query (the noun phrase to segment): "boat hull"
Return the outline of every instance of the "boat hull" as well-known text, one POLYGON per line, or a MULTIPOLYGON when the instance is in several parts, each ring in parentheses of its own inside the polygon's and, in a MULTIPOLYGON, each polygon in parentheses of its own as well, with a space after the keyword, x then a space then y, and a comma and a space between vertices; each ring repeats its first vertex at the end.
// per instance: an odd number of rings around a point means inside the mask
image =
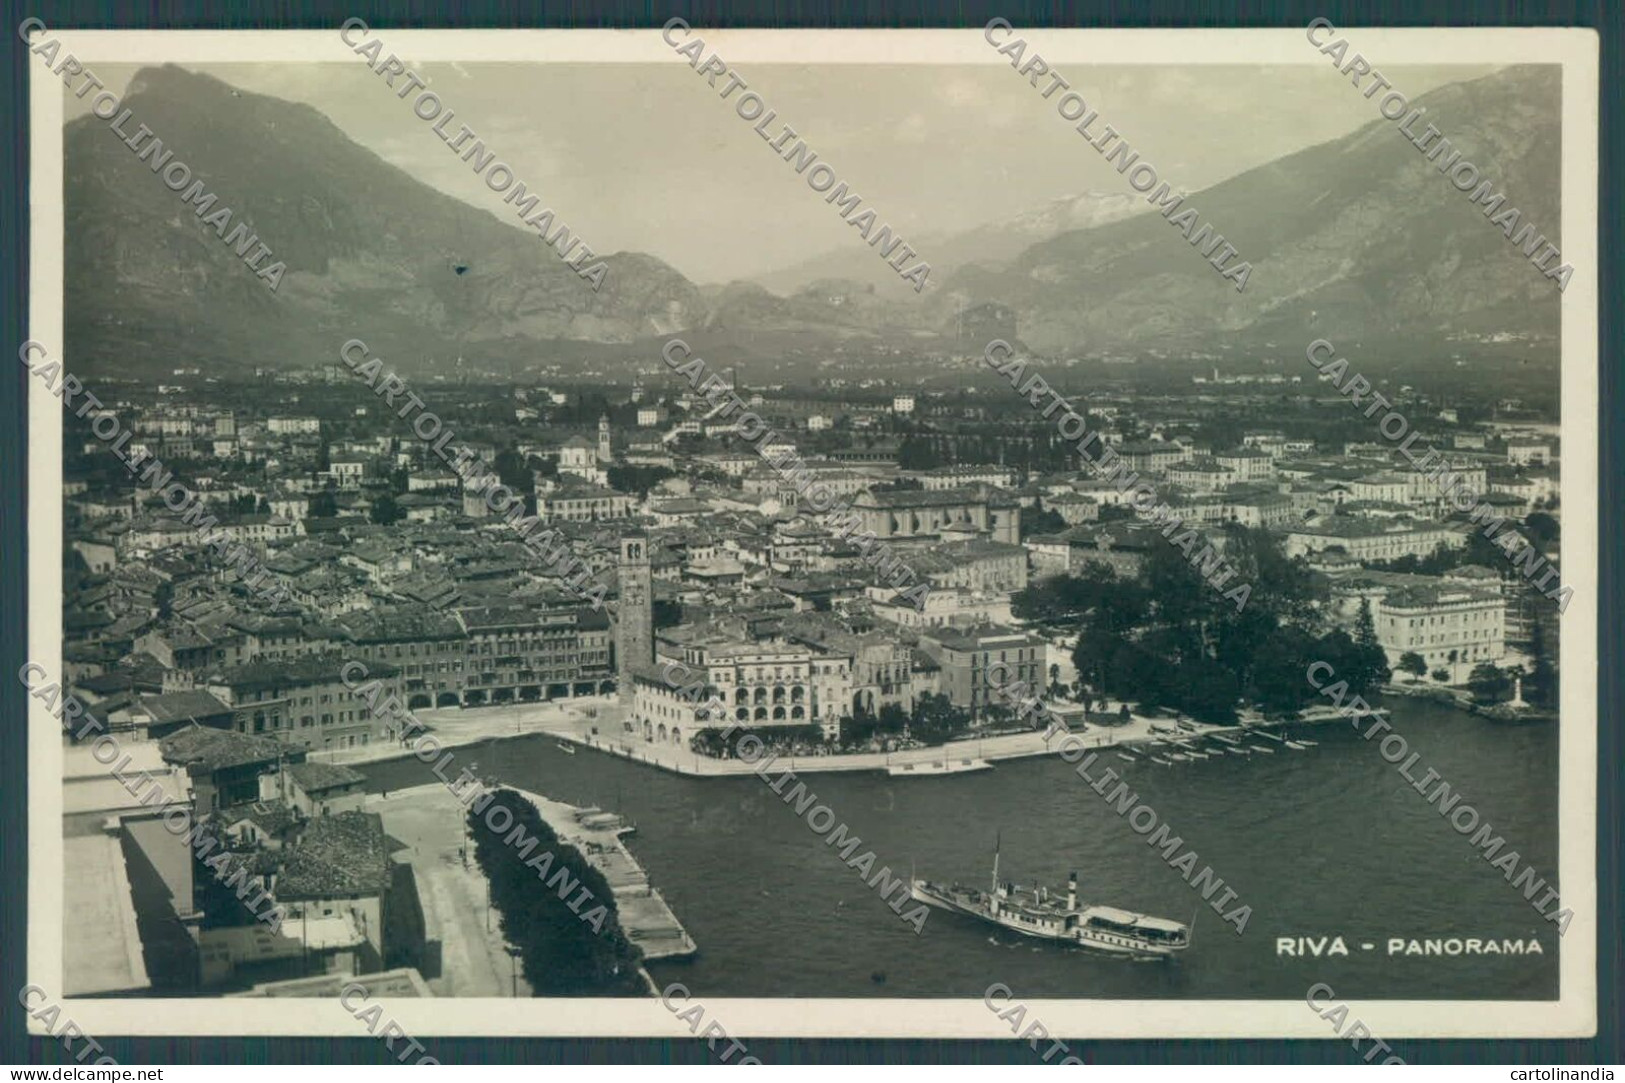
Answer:
POLYGON ((983 760, 964 760, 960 761, 934 761, 887 765, 886 772, 889 777, 934 777, 969 773, 993 769, 993 763, 983 760))
POLYGON ((910 886, 911 897, 917 902, 971 918, 1032 938, 1072 945, 1101 955, 1142 960, 1164 960, 1176 957, 1189 944, 1155 944, 1141 938, 1082 927, 1064 928, 1046 928, 989 912, 979 893, 974 895, 951 890, 922 880, 913 880, 910 886))

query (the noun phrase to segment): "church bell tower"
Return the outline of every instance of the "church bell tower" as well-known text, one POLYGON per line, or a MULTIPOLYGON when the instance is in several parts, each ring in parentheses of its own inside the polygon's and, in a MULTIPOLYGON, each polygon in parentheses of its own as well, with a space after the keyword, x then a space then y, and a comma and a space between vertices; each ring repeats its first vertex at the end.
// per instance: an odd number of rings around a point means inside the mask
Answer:
POLYGON ((654 657, 652 631, 652 576, 647 537, 641 533, 621 537, 618 568, 619 598, 616 626, 616 658, 617 688, 622 704, 631 704, 633 697, 633 670, 651 665, 654 657))

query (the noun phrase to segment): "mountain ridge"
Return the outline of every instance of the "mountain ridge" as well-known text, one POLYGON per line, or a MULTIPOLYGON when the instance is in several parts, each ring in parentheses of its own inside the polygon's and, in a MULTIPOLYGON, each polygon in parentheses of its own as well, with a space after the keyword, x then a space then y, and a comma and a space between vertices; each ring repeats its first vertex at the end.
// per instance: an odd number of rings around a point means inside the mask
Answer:
MULTIPOLYGON (((1254 267, 1240 295, 1142 196, 1092 193, 1055 201, 1006 233, 1086 225, 985 252, 987 259, 944 270, 918 299, 847 277, 809 279, 782 297, 755 281, 701 287, 653 255, 625 251, 602 257, 609 273, 596 293, 506 207, 479 208, 435 189, 350 139, 318 109, 236 89, 209 76, 168 65, 139 71, 124 102, 146 124, 254 231, 288 269, 275 295, 102 120, 84 116, 65 125, 66 323, 70 353, 164 370, 176 363, 273 366, 328 360, 342 341, 360 337, 410 370, 466 355, 518 372, 550 353, 638 353, 649 340, 689 331, 726 345, 789 342, 811 352, 853 341, 911 343, 920 351, 963 352, 966 316, 979 332, 990 320, 1041 353, 1083 355, 1192 347, 1284 335, 1429 334, 1505 329, 1555 335, 1558 293, 1475 207, 1384 119, 1190 193, 1185 200, 1254 267)), ((1415 102, 1532 220, 1556 227, 1558 69, 1525 65, 1435 89, 1415 102)), ((954 235, 973 248, 994 223, 954 235)), ((869 257, 857 244, 843 263, 869 257)))

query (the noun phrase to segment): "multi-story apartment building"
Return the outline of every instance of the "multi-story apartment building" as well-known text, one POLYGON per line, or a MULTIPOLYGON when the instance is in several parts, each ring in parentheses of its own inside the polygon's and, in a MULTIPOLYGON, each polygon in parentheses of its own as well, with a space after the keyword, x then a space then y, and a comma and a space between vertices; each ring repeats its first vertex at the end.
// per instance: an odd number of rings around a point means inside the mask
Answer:
POLYGON ((166 687, 183 688, 190 686, 190 674, 225 666, 236 665, 247 659, 245 636, 239 631, 225 627, 208 634, 188 625, 177 623, 171 627, 151 629, 136 637, 133 644, 135 651, 150 654, 166 669, 166 687), (184 679, 170 680, 170 674, 184 679))
POLYGON ((991 623, 1008 623, 1012 618, 1009 594, 1003 593, 984 593, 955 588, 933 588, 920 599, 903 597, 890 588, 870 585, 866 590, 876 619, 906 628, 921 629, 950 626, 966 627, 991 623))
POLYGON ((606 694, 615 690, 611 653, 611 631, 607 614, 586 607, 546 609, 525 607, 465 607, 453 613, 464 634, 464 665, 461 693, 464 706, 606 694))
POLYGON ((1218 491, 1234 480, 1231 472, 1210 458, 1201 458, 1174 464, 1168 471, 1168 479, 1172 485, 1198 494, 1218 491))
POLYGON ((264 545, 270 542, 284 540, 301 533, 299 522, 271 514, 244 514, 220 520, 215 528, 233 541, 248 545, 264 545))
POLYGON ((1498 591, 1451 585, 1408 587, 1390 591, 1377 602, 1373 615, 1378 638, 1387 655, 1389 665, 1396 668, 1402 655, 1408 652, 1419 654, 1431 670, 1444 669, 1450 672, 1452 682, 1465 682, 1473 667, 1484 662, 1499 662, 1505 654, 1505 600, 1498 591))
POLYGON ((1506 457, 1508 462, 1515 465, 1526 465, 1533 464, 1548 465, 1552 459, 1551 444, 1545 440, 1525 438, 1508 438, 1506 445, 1506 457))
POLYGON ((1059 534, 1031 536, 1022 544, 1029 552, 1032 576, 1038 578, 1062 574, 1076 575, 1091 561, 1107 565, 1120 576, 1137 576, 1151 544, 1167 544, 1150 528, 1137 523, 1119 522, 1075 526, 1059 534))
POLYGON ((927 471, 916 472, 908 475, 917 479, 925 491, 939 491, 977 485, 984 485, 1005 489, 1015 488, 1017 481, 1017 472, 1012 468, 987 464, 973 465, 946 466, 927 471))
POLYGON ((539 486, 536 492, 537 519, 544 522, 558 521, 587 522, 626 518, 634 514, 638 504, 638 496, 597 486, 571 485, 545 490, 539 486))
POLYGON ((1312 554, 1339 547, 1352 558, 1364 562, 1394 560, 1408 555, 1426 557, 1442 546, 1458 548, 1466 543, 1462 531, 1434 521, 1396 520, 1377 521, 1344 517, 1330 517, 1319 523, 1294 525, 1283 529, 1283 550, 1288 557, 1312 554))
POLYGON ((343 490, 353 490, 359 488, 367 473, 368 460, 357 457, 333 457, 330 461, 329 473, 337 487, 343 490))
POLYGON ((752 641, 703 636, 682 643, 680 658, 663 657, 652 666, 634 670, 634 716, 641 724, 644 736, 656 741, 679 743, 698 729, 734 723, 754 727, 820 725, 826 733, 838 732, 840 718, 848 716, 851 659, 836 651, 826 651, 786 640, 752 641))
POLYGON ((1204 496, 1188 506, 1190 520, 1206 523, 1234 523, 1253 528, 1274 526, 1295 520, 1294 502, 1289 495, 1263 486, 1233 486, 1225 491, 1204 496))
POLYGON ((1047 685, 1045 666, 1046 645, 1044 640, 1010 628, 990 626, 962 632, 934 631, 926 635, 925 642, 935 645, 940 668, 939 689, 955 705, 981 715, 991 706, 1009 706, 1008 701, 994 686, 1023 681, 1036 692, 1041 692, 1047 685), (994 673, 994 680, 990 683, 988 673, 991 666, 1001 666, 994 673))
POLYGON ((946 544, 908 557, 906 562, 931 582, 934 588, 960 588, 975 592, 1012 592, 1025 589, 1028 582, 1028 553, 1024 546, 980 539, 946 544))
POLYGON ((1143 473, 1160 473, 1168 471, 1176 464, 1192 458, 1192 449, 1181 444, 1164 441, 1142 441, 1118 445, 1117 453, 1131 470, 1143 473))
POLYGON ((1357 478, 1349 483, 1350 493, 1354 500, 1396 504, 1408 504, 1412 499, 1414 474, 1391 471, 1383 471, 1357 478))
POLYGON ((272 416, 266 420, 266 431, 274 435, 317 434, 320 430, 320 420, 312 417, 272 416))
MULTIPOLYGON (((342 652, 336 652, 222 668, 199 676, 198 684, 232 711, 232 728, 241 733, 272 737, 309 750, 328 750, 364 746, 378 740, 396 740, 400 736, 392 719, 376 717, 368 697, 351 690, 341 672, 352 659, 342 652)), ((381 662, 368 666, 367 679, 380 681, 382 696, 400 694, 399 669, 381 662)))
POLYGON ((1214 457, 1216 463, 1230 473, 1233 481, 1245 483, 1272 480, 1275 472, 1274 459, 1263 450, 1247 447, 1236 449, 1218 452, 1214 457))
POLYGON ((466 635, 455 616, 426 609, 351 615, 341 624, 347 639, 346 653, 369 667, 380 662, 400 669, 403 695, 410 710, 461 706, 467 651, 466 635))
POLYGON ((863 529, 880 539, 905 538, 937 538, 946 530, 972 530, 988 533, 993 540, 1011 544, 1019 544, 1020 509, 1014 499, 985 487, 973 489, 867 491, 858 495, 852 506, 861 519, 863 529))
MULTIPOLYGON (((873 715, 889 704, 910 712, 920 692, 914 680, 915 654, 914 647, 891 632, 872 631, 854 632, 842 622, 822 613, 803 613, 782 622, 782 631, 787 639, 806 646, 821 657, 850 660, 850 684, 846 692, 849 698, 837 707, 833 704, 827 709, 843 716, 861 711, 873 715)), ((833 688, 827 693, 833 696, 837 690, 833 688)))
POLYGON ((1100 512, 1100 504, 1096 500, 1069 491, 1041 497, 1041 505, 1044 510, 1056 512, 1069 526, 1098 520, 1100 512))

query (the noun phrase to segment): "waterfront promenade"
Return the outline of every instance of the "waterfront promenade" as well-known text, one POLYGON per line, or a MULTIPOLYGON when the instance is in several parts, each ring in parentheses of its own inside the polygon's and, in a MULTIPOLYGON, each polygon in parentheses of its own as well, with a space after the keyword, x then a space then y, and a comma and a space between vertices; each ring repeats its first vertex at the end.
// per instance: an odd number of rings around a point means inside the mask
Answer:
MULTIPOLYGON (((487 741, 528 735, 589 733, 594 726, 605 732, 610 724, 618 731, 622 719, 614 696, 597 696, 551 702, 465 708, 440 708, 414 711, 414 716, 431 727, 427 732, 446 750, 464 749, 487 741), (612 722, 606 722, 606 713, 615 715, 612 722)), ((411 744, 394 741, 343 749, 311 751, 308 755, 309 760, 345 765, 354 765, 411 757, 411 744)), ((460 754, 448 773, 453 776, 469 762, 460 754)))
MULTIPOLYGON (((683 775, 703 777, 743 776, 753 773, 753 765, 737 759, 718 759, 693 753, 685 743, 646 739, 639 733, 624 731, 627 710, 611 695, 545 703, 415 711, 417 717, 433 727, 430 732, 444 750, 466 749, 489 741, 527 735, 546 735, 559 741, 683 775)), ((884 770, 911 764, 920 769, 919 778, 941 777, 945 773, 928 770, 934 763, 961 766, 965 760, 989 763, 1052 754, 1061 746, 1058 739, 1046 744, 1041 730, 1035 730, 897 751, 782 757, 776 769, 793 769, 799 774, 884 770)), ((1086 749, 1141 745, 1164 735, 1152 731, 1153 724, 1167 729, 1175 720, 1134 714, 1123 724, 1089 726, 1078 734, 1086 749)), ((310 754, 313 760, 351 765, 410 757, 409 747, 396 743, 378 743, 370 746, 310 754)), ((1195 729, 1177 734, 1182 739, 1217 733, 1239 733, 1243 727, 1210 725, 1186 720, 1195 729)), ((1313 705, 1295 722, 1319 723, 1342 717, 1333 707, 1313 705)), ((1251 712, 1242 712, 1246 725, 1265 729, 1278 723, 1251 712)), ((476 758, 472 752, 462 752, 447 771, 453 777, 476 758)))

